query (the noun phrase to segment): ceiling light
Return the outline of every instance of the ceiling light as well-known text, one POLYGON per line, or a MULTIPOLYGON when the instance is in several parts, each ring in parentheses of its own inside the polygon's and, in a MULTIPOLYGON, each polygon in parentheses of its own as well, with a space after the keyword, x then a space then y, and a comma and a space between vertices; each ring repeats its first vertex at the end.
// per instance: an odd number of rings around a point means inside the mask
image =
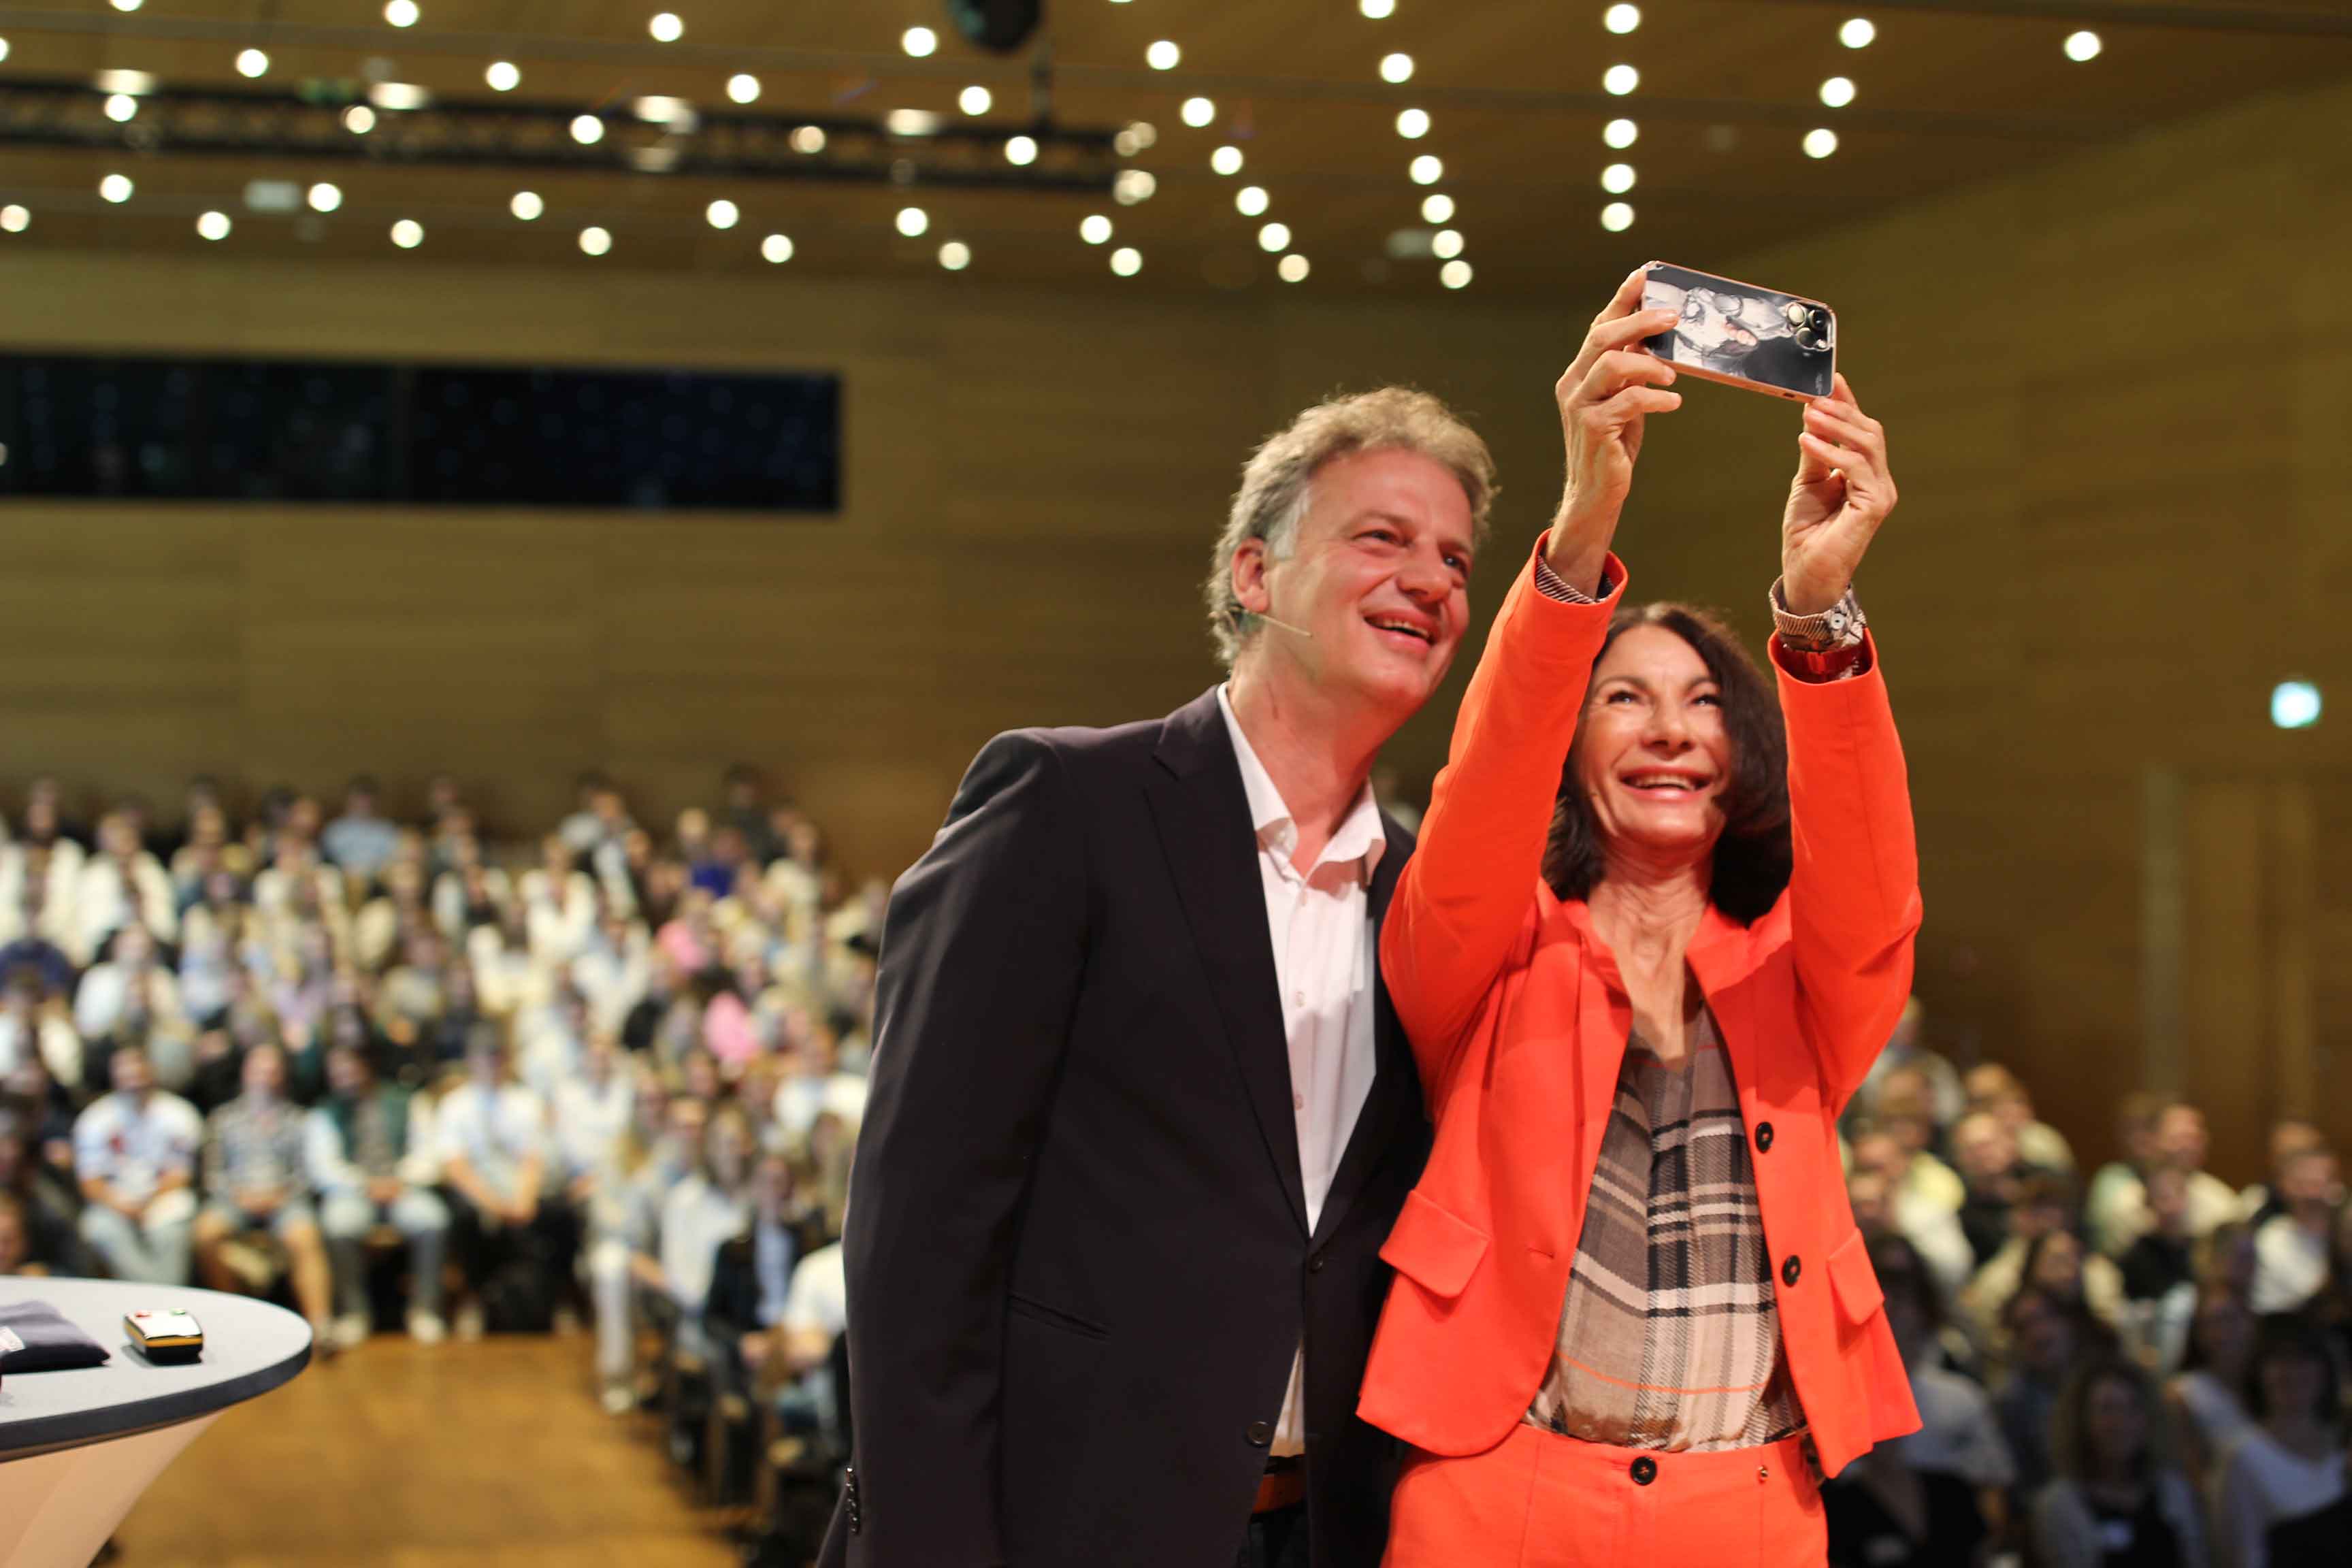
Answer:
POLYGON ((2272 694, 2270 709, 2273 724, 2279 729, 2305 729, 2315 725, 2323 713, 2323 700, 2319 687, 2307 679, 2291 679, 2276 684, 2272 694))
POLYGON ((600 142, 605 133, 603 121, 595 115, 583 113, 575 117, 570 123, 570 132, 574 141, 583 145, 593 145, 600 142))
POLYGON ((269 56, 259 48, 249 47, 241 51, 236 58, 235 66, 240 75, 251 79, 261 77, 269 69, 269 56))
POLYGON ((1622 202, 1614 202, 1605 205, 1601 214, 1601 222, 1605 230, 1614 233, 1622 232, 1631 226, 1634 220, 1634 210, 1630 205, 1622 202))
POLYGON ((706 219, 712 227, 724 230, 735 226, 740 218, 740 208, 730 200, 720 198, 710 201, 706 209, 706 219))
POLYGON ((958 103, 960 110, 968 116, 979 116, 986 113, 992 105, 992 93, 984 85, 973 84, 966 87, 959 93, 958 103))
POLYGON ((98 89, 104 92, 140 95, 153 91, 157 81, 152 74, 143 71, 122 69, 105 69, 95 73, 93 82, 98 89))
MULTIPOLYGON (((5 38, 0 38, 0 61, 5 61, 9 52, 9 47, 5 38)), ((20 208, 13 208, 10 210, 23 210, 20 208)))
POLYGON ((1258 241, 1262 248, 1269 253, 1279 252, 1287 248, 1291 239, 1291 231, 1286 224, 1276 221, 1263 225, 1258 234, 1258 241))
POLYGON ((1418 108, 1408 108, 1398 114, 1395 124, 1398 134, 1406 139, 1421 139, 1431 130, 1431 118, 1425 110, 1418 108))
POLYGON ((1612 65, 1604 74, 1603 84, 1605 90, 1613 95, 1622 96, 1631 94, 1638 87, 1640 79, 1638 69, 1630 64, 1612 65))
POLYGON ((909 238, 920 237, 927 231, 929 222, 927 212, 919 206, 908 206, 899 209, 895 217, 895 226, 899 234, 909 238))
POLYGON ((1620 118, 1612 121, 1604 127, 1603 137, 1605 143, 1612 148, 1621 150, 1631 147, 1638 139, 1639 132, 1637 123, 1630 119, 1620 118))
POLYGON ((821 128, 814 125, 803 125, 795 129, 791 135, 790 143, 795 152, 806 155, 812 155, 823 152, 826 145, 826 134, 821 128))
POLYGON ((1845 107, 1853 102, 1856 94, 1855 85, 1850 79, 1841 76, 1825 79, 1819 89, 1820 100, 1824 105, 1834 109, 1845 107))
POLYGON ((209 210, 200 215, 195 226, 199 236, 208 241, 216 241, 226 238, 233 229, 232 222, 226 215, 216 210, 209 210))
POLYGON ((1004 145, 1004 154, 1008 162, 1017 166, 1025 166, 1035 163, 1039 153, 1039 146, 1034 139, 1027 135, 1017 135, 1008 139, 1004 145))
POLYGON ((793 244, 790 237, 781 233, 768 235, 762 241, 761 250, 762 257, 771 263, 780 265, 790 260, 794 253, 793 244))
POLYGON ((421 13, 415 0, 387 0, 383 13, 386 21, 394 26, 404 28, 412 26, 419 20, 421 13))
POLYGON ((1608 165, 1600 176, 1602 189, 1612 194, 1622 194, 1633 189, 1636 182, 1636 172, 1629 163, 1618 163, 1608 165))
POLYGON ((1440 273, 1440 281, 1449 289, 1459 289, 1465 287, 1471 281, 1474 275, 1472 266, 1465 260, 1454 259, 1446 262, 1440 273))
POLYGON ((970 265, 971 255, 970 247, 962 242, 950 240, 940 246, 938 255, 939 263, 945 270, 961 271, 970 265))
POLYGON ((103 111, 109 119, 119 123, 127 122, 134 117, 138 110, 137 100, 127 94, 117 93, 109 96, 104 101, 103 111))
POLYGON ((684 33, 684 23, 675 13, 663 12, 656 15, 648 20, 648 31, 656 40, 666 43, 677 42, 684 33))
POLYGON ((1424 221, 1434 224, 1444 224, 1453 217, 1456 209, 1454 198, 1444 193, 1435 193, 1424 198, 1420 209, 1424 221))
POLYGON ((1424 154, 1414 158, 1409 166, 1409 174, 1413 183, 1425 185, 1434 184, 1443 177, 1444 166, 1442 160, 1433 154, 1424 154))
POLYGON ((1237 174, 1244 165, 1244 158, 1241 149, 1229 144, 1217 147, 1211 155, 1210 165, 1215 174, 1228 176, 1237 174))
POLYGON ((22 233, 29 226, 31 216, 28 209, 20 205, 11 204, 0 209, 0 228, 11 233, 22 233))
POLYGON ((901 36, 901 46, 906 54, 913 58, 927 58, 935 52, 938 43, 937 34, 929 27, 918 26, 908 28, 901 36))
POLYGON ((331 213, 339 209, 343 198, 340 187, 331 183, 320 182, 310 186, 306 195, 307 203, 315 212, 331 213))
POLYGON ((1847 20, 1840 26, 1839 37, 1841 43, 1851 49, 1860 49, 1867 47, 1874 40, 1876 34, 1874 24, 1867 18, 1857 16, 1847 20))
POLYGON ((1431 253, 1442 259, 1450 259, 1460 256, 1465 247, 1464 239, 1458 231, 1450 228, 1438 231, 1432 238, 1430 244, 1431 253))
POLYGON ((761 89, 759 79, 748 73, 737 73, 730 77, 726 86, 726 92, 730 100, 738 104, 750 104, 760 97, 761 89))
POLYGON ((1838 139, 1834 132, 1826 128, 1817 128, 1807 132, 1801 144, 1807 155, 1815 159, 1824 159, 1832 155, 1838 147, 1838 139))
POLYGON ((1132 277, 1140 270, 1143 259, 1139 251, 1130 246, 1115 250, 1109 258, 1109 265, 1114 273, 1121 277, 1132 277))
POLYGON ((1087 244, 1098 245, 1107 242, 1113 233, 1113 221, 1104 215, 1093 214, 1084 218, 1079 226, 1080 237, 1087 244))
POLYGON ((376 122, 376 117, 373 109, 365 105, 354 105, 346 109, 341 118, 341 122, 348 131, 355 134, 364 134, 373 130, 376 122))
POLYGON ((1642 14, 1638 6, 1631 4, 1616 4, 1609 6, 1603 16, 1603 26, 1610 33, 1622 35, 1629 34, 1638 28, 1642 20, 1642 14))
POLYGON ((1156 143, 1157 135, 1155 127, 1146 121, 1137 121, 1129 123, 1120 133, 1127 141, 1127 144, 1118 148, 1122 156, 1132 156, 1134 152, 1149 149, 1156 143))
POLYGON ((1137 169, 1125 169, 1114 178, 1113 197, 1122 205, 1132 205, 1150 198, 1156 192, 1156 176, 1147 171, 1137 169))
POLYGON ((1377 20, 1386 19, 1393 14, 1395 7, 1395 0, 1359 0, 1359 8, 1362 16, 1369 19, 1377 20))
POLYGON ((250 211, 278 214, 292 213, 299 209, 305 198, 302 187, 294 181, 268 179, 253 179, 247 183, 243 194, 244 204, 250 211))
POLYGON ((1174 68, 1181 62, 1181 51, 1174 42, 1163 39, 1150 43, 1146 52, 1147 63, 1151 68, 1163 71, 1174 68))
POLYGON ((128 201, 133 194, 135 188, 131 177, 116 173, 104 175, 98 188, 102 198, 110 203, 118 205, 128 201))
POLYGON ((1396 51, 1386 56, 1380 61, 1379 71, 1383 80, 1392 84, 1401 84, 1410 79, 1414 73, 1414 61, 1410 55, 1396 51))
POLYGON ((404 249, 412 249, 420 245, 425 235, 422 225, 412 219, 404 218, 395 222, 391 227, 390 237, 396 246, 404 249))
POLYGON ((2064 40, 2063 50, 2068 58, 2078 63, 2086 62, 2094 58, 2103 51, 2103 41, 2097 33, 2086 29, 2074 32, 2064 40))
POLYGON ((1205 127, 1214 120, 1216 112, 1213 100, 1202 96, 1194 96, 1185 100, 1180 108, 1180 117, 1186 125, 1196 128, 1205 127))
POLYGON ((411 111, 424 109, 430 102, 430 94, 423 86, 410 83, 386 81, 374 84, 369 90, 369 98, 377 109, 396 111, 411 111))
POLYGON ((928 110, 903 108, 890 110, 885 117, 885 127, 891 135, 902 138, 922 137, 934 134, 940 127, 940 116, 928 110))
POLYGON ((509 209, 513 216, 520 221, 529 222, 537 220, 544 213, 544 201, 536 192, 526 190, 516 193, 509 202, 509 209))
POLYGON ((582 230, 578 238, 578 246, 583 253, 592 257, 602 257, 611 250, 613 240, 608 230, 599 226, 590 226, 582 230))
POLYGON ((520 85, 521 74, 518 67, 509 61, 497 60, 488 65, 485 71, 485 81, 495 90, 501 92, 510 91, 520 85))
POLYGON ((1234 198, 1236 209, 1244 216, 1255 216, 1266 212, 1270 202, 1269 195, 1262 186, 1247 185, 1237 191, 1234 198))
POLYGON ((1292 283, 1303 281, 1309 275, 1310 264, 1306 257, 1295 253, 1283 257, 1277 266, 1277 274, 1283 281, 1292 283))
POLYGON ((114 9, 124 12, 133 12, 139 9, 142 0, 112 0, 114 9))

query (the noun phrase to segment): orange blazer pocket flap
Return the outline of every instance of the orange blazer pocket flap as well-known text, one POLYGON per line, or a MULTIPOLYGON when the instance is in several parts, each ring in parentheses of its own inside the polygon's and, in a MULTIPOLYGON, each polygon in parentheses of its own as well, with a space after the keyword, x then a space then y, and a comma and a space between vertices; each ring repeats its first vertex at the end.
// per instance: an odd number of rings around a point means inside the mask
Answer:
POLYGON ((1381 1258, 1427 1289, 1448 1299, 1458 1295, 1465 1286, 1489 1245, 1488 1236, 1416 1191, 1409 1192, 1397 1221, 1380 1253, 1381 1258))
POLYGON ((1839 1307, 1849 1322, 1861 1324, 1884 1306, 1883 1291, 1869 1257, 1865 1237, 1856 1228, 1830 1253, 1828 1268, 1839 1307))

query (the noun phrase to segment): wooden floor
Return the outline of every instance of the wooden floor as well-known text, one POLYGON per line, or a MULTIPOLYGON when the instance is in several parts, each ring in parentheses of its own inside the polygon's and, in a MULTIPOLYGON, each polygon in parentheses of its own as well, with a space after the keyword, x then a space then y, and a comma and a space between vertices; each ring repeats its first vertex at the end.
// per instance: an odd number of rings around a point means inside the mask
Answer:
POLYGON ((291 1384, 228 1413, 156 1481, 118 1534, 117 1568, 177 1568, 181 1565, 384 1564, 405 1568, 462 1568, 495 1564, 635 1568, 727 1568, 737 1561, 716 1521, 693 1507, 677 1474, 659 1452, 650 1419, 607 1417, 591 1396, 584 1337, 496 1339, 424 1349, 399 1336, 382 1336, 359 1351, 307 1370, 291 1384))

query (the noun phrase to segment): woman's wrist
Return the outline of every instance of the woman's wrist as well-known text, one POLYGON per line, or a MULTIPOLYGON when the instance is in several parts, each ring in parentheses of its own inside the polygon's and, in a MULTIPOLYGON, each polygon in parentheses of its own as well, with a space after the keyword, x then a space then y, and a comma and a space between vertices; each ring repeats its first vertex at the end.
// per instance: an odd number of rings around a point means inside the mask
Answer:
POLYGON ((1615 505, 1586 505, 1571 496, 1565 499, 1550 528, 1545 549, 1545 559, 1551 571, 1580 591, 1598 599, 1601 595, 1601 579, 1616 527, 1618 509, 1615 505))

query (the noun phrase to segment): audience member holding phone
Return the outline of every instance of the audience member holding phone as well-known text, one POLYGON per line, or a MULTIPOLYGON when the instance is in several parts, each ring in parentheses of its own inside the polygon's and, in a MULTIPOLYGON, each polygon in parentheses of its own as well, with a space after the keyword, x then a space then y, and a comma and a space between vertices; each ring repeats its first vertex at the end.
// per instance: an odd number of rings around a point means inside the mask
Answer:
POLYGON ((1678 408, 1677 369, 1638 347, 1679 318, 1642 307, 1646 268, 1626 279, 1557 386, 1569 470, 1560 512, 1508 593, 1457 719, 1452 752, 1381 937, 1382 973, 1414 1050, 1436 1128, 1434 1150, 1381 1255, 1398 1269, 1365 1382, 1363 1416, 1413 1446, 1396 1495, 1387 1562, 1397 1568, 1510 1562, 1538 1540, 1548 1563, 1821 1563, 1826 1543, 1814 1463, 1832 1473, 1919 1420, 1871 1263, 1846 1205, 1834 1119, 1890 1035, 1906 1001, 1920 904, 1906 768, 1877 659, 1850 584, 1895 500, 1884 435, 1841 377, 1805 410, 1772 602, 1779 700, 1727 627, 1682 605, 1626 605, 1626 570, 1611 551, 1649 418, 1678 408))

